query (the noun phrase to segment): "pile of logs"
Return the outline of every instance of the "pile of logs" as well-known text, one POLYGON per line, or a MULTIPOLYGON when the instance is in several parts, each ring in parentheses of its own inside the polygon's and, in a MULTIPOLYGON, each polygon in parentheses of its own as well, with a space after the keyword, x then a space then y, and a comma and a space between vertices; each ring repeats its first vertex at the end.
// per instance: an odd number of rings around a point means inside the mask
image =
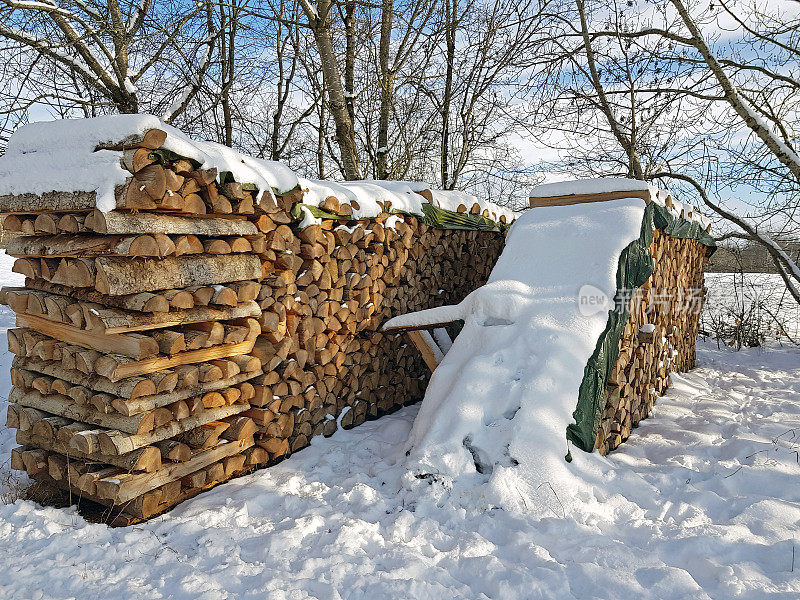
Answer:
POLYGON ((165 138, 151 132, 121 149, 122 161, 132 177, 118 193, 118 209, 104 214, 79 194, 49 194, 47 201, 29 196, 3 197, 4 229, 20 234, 9 242, 6 253, 17 258, 13 270, 26 276, 25 288, 4 288, 2 298, 16 313, 16 329, 8 330, 8 346, 13 355, 7 425, 16 429, 19 446, 12 454, 12 468, 24 469, 33 478, 109 507, 113 521, 123 523, 151 516, 200 491, 264 461, 264 451, 253 444, 259 426, 246 414, 256 390, 251 380, 263 374, 261 361, 251 353, 260 332, 258 299, 265 236, 248 217, 254 214, 253 194, 216 186, 216 172, 197 169, 186 159, 162 164, 153 152, 165 138))
POLYGON ((305 446, 312 436, 333 434, 339 421, 345 429, 422 398, 430 374, 417 350, 403 335, 380 333, 380 325, 394 315, 457 302, 486 281, 502 248, 504 237, 500 233, 433 229, 411 215, 386 226, 386 216, 348 226, 329 219, 298 231, 283 224, 266 233, 268 250, 262 257, 265 276, 259 299, 262 331, 253 353, 263 362, 265 374, 256 378, 256 394, 248 415, 267 428, 267 435, 256 441, 274 458, 305 446))
POLYGON ((655 266, 654 274, 629 300, 630 317, 619 343, 620 353, 605 390, 605 405, 594 446, 604 455, 628 439, 632 429, 650 414, 657 396, 662 395, 667 387, 669 373, 673 371, 687 371, 695 366, 695 344, 698 334, 700 310, 704 299, 703 275, 707 248, 696 240, 673 238, 656 229, 650 250, 655 266))
MULTIPOLYGON (((15 354, 7 425, 17 429, 18 448, 13 451, 12 468, 25 470, 35 480, 109 507, 107 522, 125 524, 153 516, 220 481, 275 462, 309 444, 312 437, 355 426, 422 397, 430 373, 415 347, 400 333, 380 333, 380 325, 390 316, 457 302, 486 281, 504 243, 502 232, 433 229, 414 216, 383 213, 369 220, 353 221, 353 205, 329 196, 318 207, 335 217, 301 228, 291 209, 305 197, 300 188, 283 195, 265 194, 259 199, 251 187, 161 149, 167 135, 153 129, 143 135, 103 147, 117 151, 131 178, 116 190, 116 210, 97 211, 95 193, 74 192, 0 197, 0 212, 8 213, 3 228, 16 234, 6 251, 17 259, 13 270, 26 276, 25 288, 4 288, 1 299, 17 313, 17 328, 8 332, 9 350, 15 354)), ((477 204, 458 210, 480 215, 486 212, 477 204)))

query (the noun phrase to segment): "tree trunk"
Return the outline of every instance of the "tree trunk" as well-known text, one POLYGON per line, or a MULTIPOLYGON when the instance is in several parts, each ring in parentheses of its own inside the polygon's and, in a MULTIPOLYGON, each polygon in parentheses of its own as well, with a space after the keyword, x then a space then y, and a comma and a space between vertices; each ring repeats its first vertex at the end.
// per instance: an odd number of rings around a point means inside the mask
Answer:
POLYGON ((347 109, 345 95, 331 35, 331 25, 330 18, 331 0, 322 0, 318 2, 316 10, 307 1, 303 0, 301 4, 311 27, 320 57, 325 87, 327 91, 328 105, 334 120, 336 128, 336 139, 341 155, 341 160, 345 178, 349 180, 362 179, 354 136, 353 122, 347 109))
POLYGON ((584 0, 576 0, 576 4, 580 18, 581 31, 584 42, 584 46, 591 82, 597 95, 601 110, 606 118, 613 135, 628 156, 628 176, 643 181, 644 176, 635 146, 632 140, 626 137, 619 124, 607 99, 603 85, 596 67, 587 20, 584 0))
POLYGON ((452 189, 449 170, 449 152, 450 148, 449 133, 450 110, 452 95, 453 74, 455 53, 456 13, 458 6, 458 0, 447 0, 445 6, 446 69, 445 78, 445 85, 441 110, 442 126, 441 155, 440 173, 442 189, 452 189))
POLYGON ((347 0, 345 3, 345 14, 344 19, 346 43, 344 77, 345 99, 347 108, 351 121, 355 121, 354 112, 354 82, 356 45, 355 34, 355 12, 356 4, 355 0, 347 0))
POLYGON ((754 113, 739 94, 734 84, 728 78, 724 70, 704 40, 702 34, 690 15, 687 9, 681 0, 671 0, 691 35, 692 44, 702 57, 709 69, 713 74, 722 88, 726 100, 745 123, 759 138, 773 155, 789 170, 796 180, 800 182, 800 160, 795 152, 784 142, 778 139, 759 119, 755 118, 754 113))
POLYGON ((379 116, 378 133, 377 166, 377 178, 381 180, 387 179, 391 176, 387 168, 387 161, 389 138, 389 122, 392 105, 394 86, 393 79, 394 75, 389 66, 389 60, 393 15, 393 0, 383 0, 379 54, 381 96, 379 116))

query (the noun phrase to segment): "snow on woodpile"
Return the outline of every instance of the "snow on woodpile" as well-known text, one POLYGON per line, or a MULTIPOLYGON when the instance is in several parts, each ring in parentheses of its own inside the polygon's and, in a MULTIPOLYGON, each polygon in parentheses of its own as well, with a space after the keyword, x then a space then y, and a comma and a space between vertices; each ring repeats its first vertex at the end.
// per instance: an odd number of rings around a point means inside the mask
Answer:
POLYGON ((572 196, 577 197, 581 196, 588 197, 618 193, 621 198, 627 192, 644 197, 649 196, 649 200, 667 208, 674 217, 680 217, 700 223, 705 229, 709 224, 709 220, 695 206, 685 205, 671 197, 669 192, 645 181, 627 178, 607 177, 570 180, 537 185, 530 190, 528 196, 532 201, 550 198, 563 198, 572 196))
POLYGON ((585 367, 606 324, 607 311, 585 314, 579 310, 578 295, 582 285, 592 285, 611 299, 615 293, 618 260, 623 249, 640 235, 645 205, 640 199, 623 199, 606 202, 533 209, 518 219, 508 234, 506 246, 486 285, 467 296, 457 307, 445 307, 392 320, 392 325, 464 319, 465 326, 433 375, 407 445, 409 469, 420 478, 433 477, 453 487, 453 494, 476 498, 491 505, 550 512, 556 497, 559 504, 588 501, 592 494, 585 484, 600 477, 602 462, 598 455, 572 451, 573 463, 564 461, 568 450, 565 433, 570 424, 585 367))
MULTIPOLYGON (((0 197, 25 194, 43 195, 53 192, 71 192, 93 194, 96 207, 105 212, 120 208, 119 195, 130 175, 121 165, 122 147, 140 141, 147 132, 154 130, 165 132, 166 138, 152 149, 163 149, 195 162, 198 169, 216 169, 218 177, 227 172, 238 183, 254 186, 257 191, 255 201, 260 203, 262 196, 285 195, 298 187, 304 191, 303 203, 317 206, 330 196, 353 206, 352 219, 373 218, 388 210, 423 216, 423 204, 430 201, 434 207, 467 213, 473 207, 489 219, 510 223, 517 216, 514 212, 465 193, 432 191, 423 183, 362 181, 341 183, 302 179, 283 163, 255 158, 217 143, 194 140, 152 115, 136 114, 41 122, 24 125, 11 136, 5 156, 0 157, 0 197)), ((314 223, 312 218, 303 221, 308 224, 314 223)))
POLYGON ((537 198, 572 195, 596 194, 622 191, 635 192, 633 191, 649 192, 656 189, 645 181, 627 178, 606 177, 608 178, 593 178, 563 181, 537 185, 529 191, 529 198, 537 198))
POLYGON ((432 189, 429 185, 423 182, 387 181, 375 181, 336 182, 306 179, 301 178, 300 184, 304 192, 304 202, 317 205, 331 195, 341 202, 355 203, 352 215, 357 218, 369 218, 379 215, 388 201, 393 210, 418 215, 423 214, 422 204, 428 203, 435 207, 459 213, 459 207, 467 211, 477 205, 486 217, 499 222, 501 215, 509 223, 518 217, 519 213, 485 200, 481 200, 469 193, 456 190, 445 191, 432 189))
POLYGON ((167 135, 161 147, 198 163, 200 168, 217 168, 218 172, 228 171, 232 173, 236 181, 255 184, 261 192, 273 190, 284 193, 298 186, 298 178, 292 171, 280 163, 252 158, 219 144, 192 140, 177 129, 166 124, 153 115, 113 115, 84 119, 71 119, 33 123, 21 127, 10 139, 6 154, 0 160, 0 195, 31 193, 39 195, 54 191, 96 192, 97 208, 105 212, 115 209, 115 188, 124 184, 130 174, 120 166, 121 151, 102 147, 117 147, 154 129, 165 131, 167 135), (29 175, 33 172, 37 173, 36 178, 29 175))

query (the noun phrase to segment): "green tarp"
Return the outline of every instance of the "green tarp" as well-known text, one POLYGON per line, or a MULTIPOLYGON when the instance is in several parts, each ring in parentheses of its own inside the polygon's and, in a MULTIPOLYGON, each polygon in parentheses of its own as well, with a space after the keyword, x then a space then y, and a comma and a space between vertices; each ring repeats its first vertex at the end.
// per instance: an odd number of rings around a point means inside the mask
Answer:
POLYGON ((631 292, 644 284, 654 271, 654 263, 649 251, 653 238, 653 230, 658 229, 670 236, 685 239, 696 239, 706 247, 709 255, 715 251, 716 245, 712 237, 698 223, 675 217, 664 207, 650 202, 645 210, 640 237, 629 244, 622 252, 619 259, 616 280, 615 310, 610 310, 605 330, 600 335, 594 352, 588 360, 578 392, 578 401, 573 416, 575 423, 568 426, 566 434, 568 440, 583 450, 589 452, 593 450, 598 428, 604 408, 604 392, 608 378, 617 360, 619 352, 619 341, 629 317, 627 300, 631 292))
MULTIPOLYGON (((429 226, 441 229, 475 230, 484 231, 505 232, 510 224, 495 222, 483 216, 466 213, 460 213, 436 207, 428 203, 422 203, 423 216, 413 215, 429 226)), ((328 212, 318 207, 305 204, 294 204, 291 211, 293 218, 300 220, 303 216, 301 207, 308 209, 314 217, 325 219, 356 221, 357 219, 345 217, 328 212)), ((390 209, 391 214, 413 214, 402 211, 390 209)))

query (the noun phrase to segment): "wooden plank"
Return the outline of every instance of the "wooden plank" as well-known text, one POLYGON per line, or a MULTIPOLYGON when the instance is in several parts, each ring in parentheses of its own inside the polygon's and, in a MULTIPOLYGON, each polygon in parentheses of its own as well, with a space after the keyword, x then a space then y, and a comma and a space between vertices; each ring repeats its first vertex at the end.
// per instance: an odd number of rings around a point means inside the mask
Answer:
POLYGON ((439 364, 435 353, 422 333, 417 329, 407 331, 407 334, 417 349, 418 349, 430 371, 433 372, 439 364))
POLYGON ((585 203, 608 201, 617 199, 634 198, 639 198, 648 203, 650 202, 650 192, 647 190, 631 190, 629 191, 617 191, 597 193, 561 195, 557 196, 545 197, 529 198, 530 203, 530 207, 564 206, 585 203))
POLYGON ((389 326, 384 325, 381 329, 383 331, 400 331, 405 332, 425 330, 440 328, 444 328, 455 321, 449 321, 445 322, 437 322, 421 324, 420 325, 408 326, 403 325, 389 326))
POLYGON ((50 320, 36 315, 22 314, 17 314, 16 323, 18 327, 27 327, 58 340, 96 350, 103 353, 112 353, 130 357, 136 359, 150 359, 159 355, 158 343, 152 338, 139 333, 111 334, 84 330, 74 326, 50 320))
POLYGON ((108 499, 112 499, 118 504, 128 502, 141 495, 160 486, 190 474, 225 458, 242 452, 254 444, 253 438, 236 442, 228 441, 208 450, 198 453, 191 460, 181 463, 170 463, 154 473, 142 474, 130 474, 98 481, 98 495, 108 499))
POLYGON ((123 379, 152 373, 181 365, 205 362, 251 352, 255 343, 254 339, 235 344, 227 344, 205 349, 201 349, 183 352, 167 357, 159 357, 141 360, 125 362, 118 361, 110 356, 101 356, 95 363, 98 373, 113 382, 123 379))

